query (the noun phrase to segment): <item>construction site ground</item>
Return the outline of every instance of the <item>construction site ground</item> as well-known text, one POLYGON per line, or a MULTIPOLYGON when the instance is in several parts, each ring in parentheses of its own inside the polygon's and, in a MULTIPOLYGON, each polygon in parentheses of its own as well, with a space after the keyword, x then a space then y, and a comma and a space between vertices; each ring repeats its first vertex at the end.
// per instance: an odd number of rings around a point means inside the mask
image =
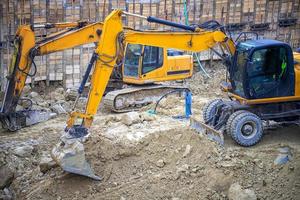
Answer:
MULTIPOLYGON (((300 199, 300 127, 295 125, 282 126, 274 124, 266 130, 262 141, 253 147, 247 148, 237 145, 229 136, 225 135, 225 145, 221 146, 191 129, 188 120, 179 120, 172 117, 184 113, 184 98, 173 96, 162 101, 155 116, 146 112, 154 106, 152 105, 138 112, 123 114, 114 114, 101 107, 90 130, 90 136, 85 145, 86 155, 96 174, 101 177, 102 181, 95 181, 88 178, 64 172, 56 166, 50 156, 51 149, 58 141, 67 121, 67 114, 62 114, 46 122, 11 133, 1 130, 0 135, 0 172, 2 177, 0 199, 121 199, 170 199, 174 200, 187 199, 300 199), (277 164, 273 163, 283 149, 288 149, 290 160, 284 164, 277 164)), ((224 70, 209 70, 214 78, 205 78, 199 73, 195 74, 186 84, 191 87, 193 94, 193 116, 201 120, 202 106, 211 99, 225 97, 219 90, 220 77, 224 76, 224 70)), ((51 94, 45 94, 49 98, 55 98, 51 94)))

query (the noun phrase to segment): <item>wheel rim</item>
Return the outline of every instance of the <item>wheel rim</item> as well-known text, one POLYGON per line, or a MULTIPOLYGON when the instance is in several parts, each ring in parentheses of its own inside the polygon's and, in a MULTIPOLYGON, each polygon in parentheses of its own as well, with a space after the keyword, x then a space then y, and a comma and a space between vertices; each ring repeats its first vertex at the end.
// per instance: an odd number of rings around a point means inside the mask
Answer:
POLYGON ((257 130, 257 125, 253 122, 246 122, 241 128, 241 132, 242 136, 248 139, 254 137, 257 132, 258 128, 257 130))

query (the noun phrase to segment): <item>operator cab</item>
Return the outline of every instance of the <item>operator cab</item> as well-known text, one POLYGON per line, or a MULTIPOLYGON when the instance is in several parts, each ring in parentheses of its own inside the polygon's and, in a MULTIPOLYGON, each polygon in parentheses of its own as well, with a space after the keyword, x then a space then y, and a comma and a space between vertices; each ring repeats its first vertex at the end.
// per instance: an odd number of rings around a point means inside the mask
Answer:
POLYGON ((128 44, 126 50, 124 66, 124 76, 134 77, 138 77, 139 75, 139 70, 141 70, 141 74, 145 74, 161 67, 162 67, 163 63, 163 48, 155 47, 151 46, 147 46, 136 44, 128 44), (141 61, 141 69, 139 69, 140 63, 141 61))
POLYGON ((237 45, 236 52, 233 58, 233 64, 229 70, 232 88, 232 93, 247 99, 257 99, 278 97, 293 96, 295 92, 295 87, 294 83, 295 79, 292 51, 289 45, 279 41, 262 39, 264 40, 250 40, 241 42, 237 45))
POLYGON ((184 55, 184 52, 172 49, 168 49, 154 46, 150 46, 137 44, 127 44, 125 54, 123 67, 122 68, 123 82, 130 84, 138 85, 151 84, 159 82, 177 80, 182 80, 191 77, 193 73, 193 59, 192 55, 184 55))

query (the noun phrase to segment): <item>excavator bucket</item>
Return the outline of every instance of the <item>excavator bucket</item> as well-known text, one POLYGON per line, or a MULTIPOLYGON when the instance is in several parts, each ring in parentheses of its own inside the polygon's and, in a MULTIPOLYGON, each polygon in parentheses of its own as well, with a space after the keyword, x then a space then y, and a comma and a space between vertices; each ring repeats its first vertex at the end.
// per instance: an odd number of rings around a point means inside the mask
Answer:
POLYGON ((212 127, 211 127, 203 122, 200 121, 195 119, 196 118, 191 117, 190 120, 190 127, 194 129, 194 130, 200 134, 206 134, 206 135, 209 139, 214 141, 218 143, 222 146, 224 145, 224 136, 221 130, 217 130, 212 127))
POLYGON ((85 140, 81 137, 82 138, 69 138, 68 134, 64 133, 62 137, 60 139, 61 141, 52 149, 51 156, 55 161, 64 171, 88 177, 98 181, 102 179, 101 178, 95 174, 89 163, 86 160, 85 156, 84 145, 81 143, 85 140))

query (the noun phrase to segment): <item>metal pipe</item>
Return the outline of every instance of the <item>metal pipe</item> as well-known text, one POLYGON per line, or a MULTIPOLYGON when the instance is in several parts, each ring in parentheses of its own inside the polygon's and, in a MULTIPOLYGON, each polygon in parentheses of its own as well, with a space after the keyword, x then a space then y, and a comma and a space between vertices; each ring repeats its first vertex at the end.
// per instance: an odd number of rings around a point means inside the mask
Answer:
POLYGON ((147 21, 150 22, 152 22, 160 24, 169 26, 182 29, 184 30, 188 30, 194 32, 196 31, 196 28, 194 27, 181 24, 166 20, 160 19, 155 17, 149 16, 148 18, 147 16, 147 21))
POLYGON ((82 94, 83 91, 88 78, 94 63, 97 60, 98 56, 98 55, 94 52, 89 63, 84 75, 79 88, 78 89, 78 94, 82 94))
POLYGON ((156 23, 173 27, 178 28, 185 30, 187 30, 195 32, 196 30, 196 28, 194 27, 181 24, 166 20, 158 18, 152 16, 148 16, 148 17, 142 15, 130 13, 125 11, 123 11, 123 14, 130 16, 136 17, 140 18, 145 19, 149 22, 152 23, 150 22, 156 23))

